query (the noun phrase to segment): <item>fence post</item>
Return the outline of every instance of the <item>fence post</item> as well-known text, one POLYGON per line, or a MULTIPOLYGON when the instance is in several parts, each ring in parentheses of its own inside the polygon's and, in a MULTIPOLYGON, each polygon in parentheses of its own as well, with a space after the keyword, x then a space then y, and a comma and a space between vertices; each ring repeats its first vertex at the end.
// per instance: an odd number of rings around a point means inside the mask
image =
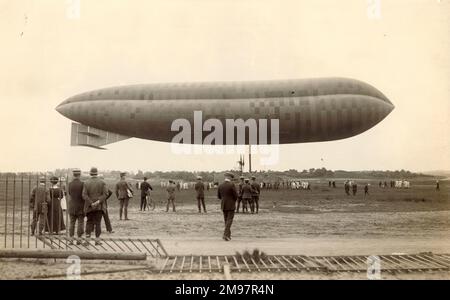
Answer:
POLYGON ((4 248, 6 248, 7 244, 7 224, 8 206, 8 174, 6 174, 5 185, 5 229, 4 244, 4 248))
POLYGON ((31 228, 30 217, 31 211, 30 207, 31 189, 31 173, 29 173, 28 176, 28 202, 27 200, 28 206, 27 204, 28 210, 28 221, 27 238, 27 248, 30 248, 30 232, 31 228))
MULTIPOLYGON (((66 202, 66 237, 68 241, 69 239, 69 231, 70 223, 68 211, 69 209, 69 203, 68 199, 69 195, 68 193, 69 179, 69 170, 67 170, 65 184, 65 196, 64 198, 66 202)), ((66 244, 66 250, 68 246, 68 245, 67 241, 66 244)))
POLYGON ((20 205, 21 205, 20 208, 20 248, 22 248, 22 244, 23 228, 23 183, 24 185, 23 178, 23 172, 21 175, 21 183, 20 200, 21 198, 20 205))
POLYGON ((12 216, 12 248, 14 248, 15 238, 15 207, 16 189, 16 175, 14 172, 13 183, 13 199, 12 216))

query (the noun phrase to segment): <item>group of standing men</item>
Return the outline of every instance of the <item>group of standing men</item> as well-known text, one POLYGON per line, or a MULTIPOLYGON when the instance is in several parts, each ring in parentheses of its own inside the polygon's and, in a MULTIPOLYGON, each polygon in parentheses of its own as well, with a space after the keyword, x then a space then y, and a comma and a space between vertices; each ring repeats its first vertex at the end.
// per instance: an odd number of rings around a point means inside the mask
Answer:
POLYGON ((110 233, 112 230, 107 209, 107 199, 111 196, 112 192, 107 189, 106 184, 102 179, 98 177, 98 170, 94 166, 90 171, 90 178, 85 181, 86 182, 81 181, 81 171, 78 169, 73 170, 73 180, 69 183, 68 192, 70 199, 68 203, 68 210, 70 219, 69 236, 73 239, 75 231, 75 225, 77 222, 77 244, 81 244, 81 238, 84 232, 84 218, 86 217, 86 224, 85 228, 86 232, 86 239, 90 239, 92 233, 94 230, 96 239, 95 244, 97 245, 101 244, 99 239, 101 234, 101 223, 102 217, 104 217, 107 229, 110 233))
POLYGON ((249 179, 242 176, 240 176, 240 182, 238 186, 238 202, 236 210, 236 213, 240 213, 239 212, 240 205, 242 201, 242 213, 248 213, 248 205, 250 206, 250 210, 252 214, 259 212, 259 206, 260 184, 256 181, 256 177, 254 176, 251 177, 252 181, 251 184, 249 179))
POLYGON ((247 202, 249 204, 252 213, 259 211, 259 204, 260 186, 256 181, 256 177, 252 175, 252 183, 250 184, 249 178, 245 179, 242 175, 240 178, 240 182, 237 189, 235 184, 232 181, 234 174, 226 172, 225 175, 225 181, 218 186, 218 192, 217 196, 221 201, 221 209, 223 212, 225 227, 223 237, 225 241, 231 241, 231 227, 235 213, 239 213, 239 206, 242 201, 243 207, 242 205, 243 212, 248 212, 247 202), (236 201, 239 204, 236 206, 236 201))
MULTIPOLYGON (((90 178, 84 182, 80 180, 81 172, 79 169, 73 170, 73 180, 69 183, 68 192, 70 199, 68 204, 70 220, 69 233, 70 237, 74 238, 75 224, 78 223, 77 232, 78 239, 77 244, 81 243, 81 238, 84 231, 84 219, 86 216, 86 238, 89 239, 93 231, 95 231, 96 243, 98 245, 102 243, 99 240, 101 233, 101 221, 103 216, 107 231, 113 234, 113 232, 107 209, 107 201, 113 192, 108 189, 104 180, 98 177, 98 170, 94 166, 90 171, 90 178)), ((119 180, 115 187, 115 194, 119 202, 119 219, 129 220, 128 215, 128 207, 129 201, 133 196, 133 190, 131 186, 125 179, 126 173, 121 171, 119 180)))

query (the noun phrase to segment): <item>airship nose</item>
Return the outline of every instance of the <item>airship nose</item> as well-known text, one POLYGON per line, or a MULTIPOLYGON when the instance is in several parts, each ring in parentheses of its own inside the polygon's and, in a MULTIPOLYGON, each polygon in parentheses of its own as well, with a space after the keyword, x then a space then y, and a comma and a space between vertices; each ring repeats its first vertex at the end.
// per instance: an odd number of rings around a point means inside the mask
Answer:
POLYGON ((68 112, 67 101, 64 101, 58 105, 55 109, 57 111, 61 114, 66 117, 68 117, 68 112))
POLYGON ((387 102, 386 105, 387 115, 394 110, 395 106, 393 105, 391 101, 388 100, 388 104, 387 102))

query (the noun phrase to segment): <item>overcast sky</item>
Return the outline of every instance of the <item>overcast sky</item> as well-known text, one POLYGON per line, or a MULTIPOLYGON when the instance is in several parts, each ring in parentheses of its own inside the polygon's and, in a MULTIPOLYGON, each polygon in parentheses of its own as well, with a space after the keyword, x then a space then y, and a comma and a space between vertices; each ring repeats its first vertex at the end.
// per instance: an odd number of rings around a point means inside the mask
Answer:
MULTIPOLYGON (((76 1, 54 0, 39 1, 23 0, 0 0, 0 102, 0 135, 3 143, 0 152, 0 171, 31 171, 70 167, 130 170, 219 170, 235 168, 238 155, 206 156, 173 154, 168 143, 131 139, 107 146, 106 151, 70 146, 70 121, 55 111, 55 107, 66 98, 87 90, 123 84, 162 82, 280 79, 318 77, 348 77, 365 81, 383 92, 395 105, 395 110, 382 122, 363 134, 341 141, 286 145, 280 146, 280 162, 269 168, 278 170, 318 168, 358 170, 383 169, 407 169, 415 171, 450 169, 449 101, 450 97, 450 4, 448 0, 381 0, 381 14, 379 20, 368 13, 368 0, 263 1, 205 1, 199 0, 167 1, 81 0, 79 19, 67 3, 76 1)), ((253 164, 256 169, 269 169, 259 165, 257 156, 253 164)))

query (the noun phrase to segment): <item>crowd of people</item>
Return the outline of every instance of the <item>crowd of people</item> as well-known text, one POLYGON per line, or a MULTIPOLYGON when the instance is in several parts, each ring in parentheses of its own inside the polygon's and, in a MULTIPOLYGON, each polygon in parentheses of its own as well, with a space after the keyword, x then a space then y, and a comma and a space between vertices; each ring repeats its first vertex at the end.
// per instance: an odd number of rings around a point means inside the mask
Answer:
MULTIPOLYGON (((84 242, 88 244, 92 234, 95 234, 95 244, 101 244, 100 237, 102 232, 101 227, 101 221, 104 220, 106 229, 110 234, 114 232, 109 218, 107 201, 114 193, 119 203, 119 220, 128 221, 128 207, 130 199, 135 195, 131 184, 127 181, 125 172, 120 172, 120 180, 116 183, 114 191, 109 190, 104 180, 99 176, 97 168, 93 167, 90 171, 90 178, 84 181, 81 180, 81 170, 77 169, 73 170, 73 180, 68 184, 67 191, 69 200, 67 210, 68 215, 70 243, 82 244, 82 234, 86 236, 84 242), (75 239, 75 226, 77 230, 75 239)), ((244 213, 259 214, 259 201, 261 190, 273 186, 263 182, 258 182, 255 176, 251 176, 251 179, 240 176, 238 182, 234 183, 234 174, 225 172, 225 181, 217 186, 217 198, 221 200, 221 206, 224 216, 225 227, 223 239, 227 241, 231 240, 231 226, 235 213, 244 213)), ((65 204, 65 188, 58 185, 59 179, 54 176, 50 178, 51 187, 47 188, 45 177, 41 177, 37 186, 32 190, 30 200, 30 208, 34 215, 31 223, 31 234, 42 235, 44 231, 53 234, 58 234, 67 228, 64 222, 64 214, 61 204, 65 204)), ((150 194, 153 188, 145 176, 143 181, 136 185, 140 192, 140 211, 144 211, 152 205, 150 194)), ((208 183, 203 182, 202 176, 198 176, 194 187, 199 213, 207 213, 205 202, 205 189, 209 189, 208 183)), ((172 211, 176 212, 175 198, 178 187, 176 181, 170 180, 166 187, 167 197, 166 213, 172 206, 172 211)), ((345 194, 356 196, 358 189, 357 181, 345 180, 344 185, 345 194)), ((276 184, 277 188, 292 185, 296 181, 287 181, 276 184)), ((364 197, 369 195, 369 183, 365 183, 364 188, 364 197)), ((336 181, 329 181, 327 186, 336 188, 336 181)), ((379 187, 387 187, 387 182, 380 182, 379 187)), ((436 181, 436 189, 439 190, 439 181, 436 181)), ((396 181, 391 181, 390 186, 394 186, 396 181)))
MULTIPOLYGON (((95 237, 95 245, 101 245, 100 237, 102 233, 101 224, 103 218, 107 231, 113 233, 111 222, 109 218, 107 201, 113 193, 107 186, 104 180, 99 176, 97 168, 93 167, 89 172, 90 176, 86 181, 81 181, 81 170, 77 169, 73 170, 73 179, 69 182, 67 187, 68 205, 67 210, 69 226, 68 233, 70 238, 69 244, 77 243, 77 245, 84 244, 88 245, 93 233, 95 237)), ((32 190, 30 198, 30 208, 33 212, 33 218, 31 224, 31 234, 41 235, 45 232, 52 234, 57 234, 66 229, 64 222, 64 213, 62 207, 65 202, 66 193, 64 188, 58 185, 59 179, 54 176, 50 178, 51 186, 47 189, 45 177, 41 177, 37 186, 32 190)), ((231 226, 235 212, 238 213, 242 202, 242 213, 259 213, 259 198, 261 186, 252 175, 251 180, 241 176, 240 181, 236 186, 233 182, 230 186, 230 181, 234 176, 230 173, 225 173, 225 182, 218 185, 217 196, 221 201, 221 207, 224 214, 225 227, 223 239, 227 241, 231 239, 231 226)), ((135 195, 131 185, 126 179, 126 172, 120 172, 120 179, 115 186, 115 195, 119 202, 119 220, 128 221, 128 207, 130 199, 135 195)), ((207 212, 205 202, 205 190, 207 186, 199 175, 194 186, 199 213, 207 212)), ((140 191, 140 211, 145 211, 151 199, 150 194, 153 189, 145 176, 143 181, 137 186, 140 191)), ((176 213, 175 201, 176 183, 171 179, 166 187, 167 195, 166 213, 172 206, 172 211, 176 213)))

